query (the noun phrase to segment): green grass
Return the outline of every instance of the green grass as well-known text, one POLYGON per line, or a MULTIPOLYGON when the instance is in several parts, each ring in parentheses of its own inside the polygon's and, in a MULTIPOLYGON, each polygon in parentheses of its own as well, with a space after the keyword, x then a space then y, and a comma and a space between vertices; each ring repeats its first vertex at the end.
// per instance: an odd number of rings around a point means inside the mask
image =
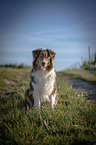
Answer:
POLYGON ((42 105, 41 107, 40 114, 39 112, 35 110, 35 107, 27 106, 28 105, 23 106, 24 102, 24 92, 29 86, 30 77, 29 76, 31 68, 25 69, 26 68, 20 69, 4 68, 0 68, 0 97, 1 95, 0 104, 0 144, 4 144, 6 145, 11 144, 15 144, 19 145, 20 144, 25 145, 30 144, 35 145, 33 144, 60 145, 60 144, 67 145, 75 145, 79 144, 90 145, 95 145, 96 141, 96 107, 93 103, 86 101, 86 98, 81 96, 81 97, 77 94, 76 94, 74 89, 70 88, 70 87, 64 80, 62 76, 57 75, 57 83, 59 98, 58 105, 52 110, 49 105, 42 105))
POLYGON ((71 78, 79 78, 86 81, 92 82, 96 84, 96 71, 94 71, 90 73, 90 71, 88 70, 81 70, 75 69, 73 70, 67 70, 60 72, 65 76, 71 78))

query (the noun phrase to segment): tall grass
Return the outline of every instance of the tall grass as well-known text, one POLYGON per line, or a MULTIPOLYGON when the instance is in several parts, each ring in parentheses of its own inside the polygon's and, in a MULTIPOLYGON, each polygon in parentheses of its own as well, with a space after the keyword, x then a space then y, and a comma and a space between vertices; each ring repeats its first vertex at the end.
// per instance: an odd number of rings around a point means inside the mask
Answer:
POLYGON ((33 107, 24 104, 24 92, 27 87, 28 89, 28 85, 30 80, 29 75, 30 69, 17 69, 9 69, 4 68, 0 69, 0 79, 1 77, 0 90, 1 99, 0 106, 0 115, 1 113, 0 122, 0 143, 5 145, 12 144, 33 144, 31 145, 39 144, 54 145, 54 144, 58 145, 63 144, 63 145, 84 144, 95 144, 96 142, 96 108, 95 104, 87 102, 85 98, 76 94, 74 89, 70 88, 70 86, 64 81, 62 77, 58 76, 57 77, 57 83, 59 98, 58 105, 53 109, 51 109, 50 104, 45 105, 47 104, 41 106, 40 113, 33 107))

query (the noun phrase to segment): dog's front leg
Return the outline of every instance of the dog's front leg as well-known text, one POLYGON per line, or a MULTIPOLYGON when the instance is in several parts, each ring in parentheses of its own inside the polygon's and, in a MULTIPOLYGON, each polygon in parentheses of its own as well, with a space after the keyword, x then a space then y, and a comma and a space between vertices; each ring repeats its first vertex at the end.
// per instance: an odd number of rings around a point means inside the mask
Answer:
POLYGON ((40 99, 37 97, 35 97, 34 100, 34 105, 39 111, 40 109, 40 99))
POLYGON ((52 95, 51 98, 51 106, 53 109, 56 104, 56 101, 55 103, 56 100, 55 101, 56 96, 57 95, 52 95))
POLYGON ((57 89, 56 80, 54 83, 54 88, 51 95, 51 105, 53 109, 55 104, 56 105, 57 104, 56 97, 57 89))

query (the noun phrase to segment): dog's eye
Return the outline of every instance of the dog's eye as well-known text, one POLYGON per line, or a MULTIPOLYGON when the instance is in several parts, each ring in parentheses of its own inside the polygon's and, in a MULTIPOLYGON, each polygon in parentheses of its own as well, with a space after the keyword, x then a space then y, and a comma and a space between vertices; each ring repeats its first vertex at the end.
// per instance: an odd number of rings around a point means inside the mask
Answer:
POLYGON ((44 57, 49 58, 49 56, 47 55, 44 57))
POLYGON ((48 59, 51 57, 47 56, 48 59))
POLYGON ((43 58, 43 55, 38 56, 41 58, 43 58))
POLYGON ((48 60, 50 57, 50 55, 47 55, 48 60))

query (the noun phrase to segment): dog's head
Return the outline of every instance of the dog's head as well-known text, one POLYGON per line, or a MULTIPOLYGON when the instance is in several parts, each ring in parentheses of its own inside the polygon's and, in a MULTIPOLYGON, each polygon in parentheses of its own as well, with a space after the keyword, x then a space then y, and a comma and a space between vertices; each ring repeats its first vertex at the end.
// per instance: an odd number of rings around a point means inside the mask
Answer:
POLYGON ((33 56, 33 69, 36 70, 40 70, 40 69, 49 71, 53 68, 54 64, 54 60, 55 56, 56 53, 53 51, 49 49, 45 49, 39 48, 41 49, 37 49, 33 51, 32 50, 33 56))

